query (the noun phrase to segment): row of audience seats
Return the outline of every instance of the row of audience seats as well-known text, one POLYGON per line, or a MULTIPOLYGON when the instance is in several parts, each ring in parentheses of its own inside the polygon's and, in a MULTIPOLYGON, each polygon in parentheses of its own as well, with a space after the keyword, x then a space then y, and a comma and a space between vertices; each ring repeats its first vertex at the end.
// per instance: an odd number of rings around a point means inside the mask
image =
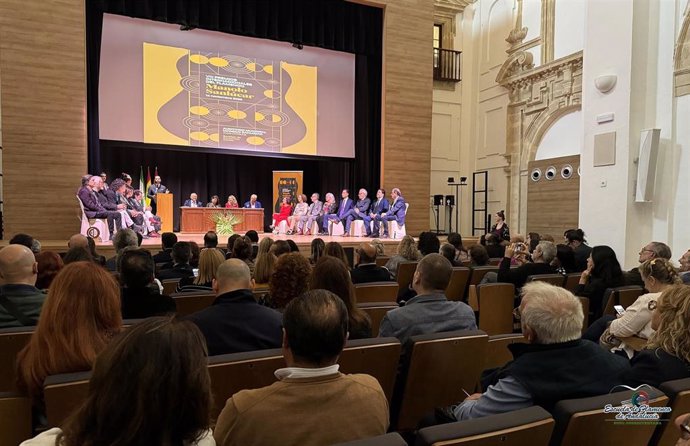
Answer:
MULTIPOLYGON (((367 373, 378 379, 391 404, 391 429, 408 433, 416 428, 418 421, 437 407, 463 400, 465 390, 469 393, 475 391, 481 373, 484 369, 501 366, 510 359, 508 344, 522 341, 522 335, 507 335, 492 337, 481 331, 460 331, 412 337, 408 354, 400 361, 401 345, 396 338, 380 338, 349 341, 338 362, 345 373, 367 373)), ((610 421, 613 415, 604 413, 602 409, 606 404, 618 405, 631 397, 631 390, 597 397, 559 402, 551 415, 540 408, 532 408, 501 415, 428 428, 420 431, 417 445, 477 444, 528 445, 553 444, 578 445, 619 444, 622 440, 631 445, 656 444, 660 445, 673 444, 678 435, 671 423, 665 422, 660 425, 615 425, 610 421)), ((274 371, 284 366, 281 349, 268 350, 210 357, 208 361, 215 403, 213 414, 217 416, 228 398, 242 389, 263 387, 275 382, 274 371)), ((44 388, 46 408, 49 426, 58 426, 86 396, 90 371, 52 376, 46 379, 44 388)), ((30 405, 28 399, 8 394, 0 394, 0 426, 4 438, 16 440, 30 436, 30 405)), ((661 384, 660 389, 648 389, 650 407, 669 405, 674 409, 670 417, 690 411, 690 378, 661 384)), ((370 439, 360 444, 387 444, 394 435, 378 439, 370 439)))

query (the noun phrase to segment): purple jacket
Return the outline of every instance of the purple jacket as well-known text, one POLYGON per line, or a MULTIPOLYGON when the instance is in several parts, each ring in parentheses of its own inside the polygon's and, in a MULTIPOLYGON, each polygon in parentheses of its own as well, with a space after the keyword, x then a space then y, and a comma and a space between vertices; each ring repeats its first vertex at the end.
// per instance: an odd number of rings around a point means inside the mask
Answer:
POLYGON ((395 203, 391 204, 390 208, 387 215, 394 215, 396 221, 399 226, 405 225, 405 216, 406 210, 405 201, 403 197, 399 197, 395 203))
POLYGON ((79 190, 78 195, 79 198, 83 204, 86 216, 89 218, 94 218, 97 214, 101 212, 105 212, 106 210, 100 203, 98 199, 93 191, 87 187, 84 187, 79 190))

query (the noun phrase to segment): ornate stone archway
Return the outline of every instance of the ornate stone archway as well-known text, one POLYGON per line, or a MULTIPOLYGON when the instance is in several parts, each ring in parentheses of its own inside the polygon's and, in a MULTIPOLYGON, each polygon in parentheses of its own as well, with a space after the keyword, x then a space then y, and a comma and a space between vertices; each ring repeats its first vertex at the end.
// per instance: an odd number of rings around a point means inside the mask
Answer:
POLYGON ((688 3, 684 15, 684 19, 675 49, 674 60, 674 74, 675 96, 682 96, 690 94, 690 3, 688 3))
POLYGON ((506 158, 509 165, 507 169, 509 177, 509 203, 518 205, 509 206, 510 221, 518 223, 517 231, 524 232, 526 228, 526 204, 528 163, 534 160, 538 146, 544 134, 558 119, 569 113, 580 110, 582 94, 582 71, 583 61, 581 52, 550 62, 537 68, 533 67, 531 53, 519 51, 512 54, 506 61, 498 73, 496 82, 509 89, 509 104, 507 120, 507 135, 506 158))

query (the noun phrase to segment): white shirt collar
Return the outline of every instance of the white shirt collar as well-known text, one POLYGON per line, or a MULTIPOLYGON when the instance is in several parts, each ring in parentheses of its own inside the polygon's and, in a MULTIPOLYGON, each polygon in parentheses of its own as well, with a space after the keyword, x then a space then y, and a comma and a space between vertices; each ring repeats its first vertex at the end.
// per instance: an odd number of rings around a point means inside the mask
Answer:
POLYGON ((311 378, 332 375, 339 371, 339 364, 335 364, 331 366, 320 368, 309 368, 289 367, 278 369, 274 373, 277 379, 282 380, 288 378, 311 378))

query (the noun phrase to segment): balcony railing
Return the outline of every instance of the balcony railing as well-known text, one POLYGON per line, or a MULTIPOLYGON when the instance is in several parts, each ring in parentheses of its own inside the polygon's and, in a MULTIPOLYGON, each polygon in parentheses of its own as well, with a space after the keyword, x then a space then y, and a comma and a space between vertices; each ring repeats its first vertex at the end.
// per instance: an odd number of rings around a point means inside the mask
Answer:
POLYGON ((433 48, 433 76, 434 80, 444 81, 459 82, 461 81, 461 56, 462 52, 447 49, 433 48))

